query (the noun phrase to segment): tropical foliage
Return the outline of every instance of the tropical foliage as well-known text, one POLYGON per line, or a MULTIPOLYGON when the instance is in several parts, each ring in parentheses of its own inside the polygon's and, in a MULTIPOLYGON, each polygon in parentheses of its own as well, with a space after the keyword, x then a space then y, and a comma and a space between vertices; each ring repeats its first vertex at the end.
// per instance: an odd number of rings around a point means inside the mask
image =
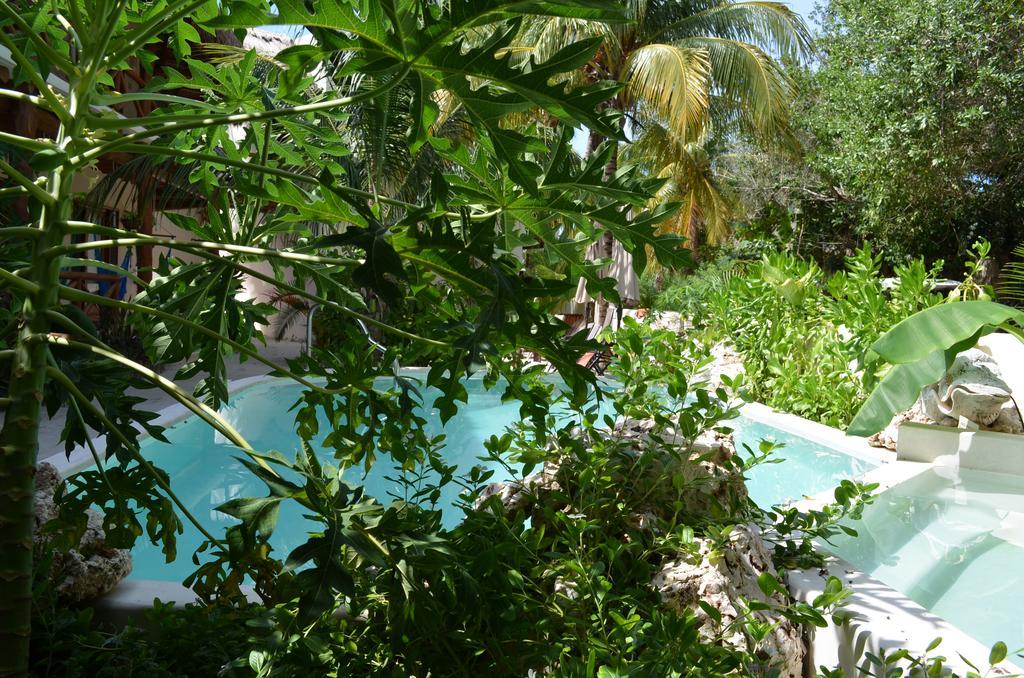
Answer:
MULTIPOLYGON (((123 395, 127 385, 162 389, 237 445, 254 470, 275 479, 280 473, 216 412, 226 397, 225 358, 231 353, 266 362, 255 348, 271 307, 238 294, 245 274, 411 341, 379 363, 361 343, 318 354, 280 372, 311 388, 308 410, 325 409, 330 420, 359 433, 352 440, 336 436, 339 464, 373 463, 368 440, 408 464, 426 460, 435 448, 404 433, 412 425, 407 388, 378 397, 372 380, 396 358, 433 364, 428 381, 445 392, 438 406, 447 417, 465 396, 459 378, 484 364, 494 377, 506 372, 510 387, 540 416, 539 392, 525 388, 504 357, 523 347, 549 358, 581 400, 588 377, 574 362, 582 344, 561 342, 562 325, 544 311, 584 276, 594 288, 615 295, 582 256, 598 220, 643 263, 648 246, 666 265, 675 262, 678 240, 653 234, 672 206, 638 214, 656 185, 624 172, 604 182, 601 169, 614 149, 605 145, 584 165, 569 154, 570 126, 584 125, 613 139, 621 136, 614 122, 594 111, 619 87, 602 81, 567 91, 550 80, 591 60, 599 42, 586 40, 521 69, 495 57, 514 40, 523 11, 611 22, 627 18, 619 11, 585 2, 497 2, 345 4, 179 1, 152 3, 71 0, 51 4, 7 3, 0 6, 0 40, 15 60, 12 89, 0 95, 45 110, 58 124, 55 139, 2 135, 14 163, 0 160, 7 183, 2 196, 23 206, 23 217, 2 230, 3 360, 9 364, 0 468, 0 646, 0 673, 25 670, 31 597, 33 472, 42 402, 52 412, 67 406, 66 448, 91 443, 89 430, 106 432, 106 449, 92 449, 100 470, 77 477, 67 495, 68 507, 103 505, 112 545, 127 546, 143 533, 175 557, 175 535, 190 515, 169 490, 166 475, 140 458, 136 422, 160 438, 138 397, 123 395), (167 239, 74 219, 73 198, 79 173, 113 153, 168 159, 188 166, 187 187, 203 210, 171 217, 187 236, 167 239), (342 161, 351 150, 338 131, 354 106, 386 97, 401 87, 413 93, 406 144, 445 158, 415 203, 353 186, 342 161), (150 245, 171 250, 134 300, 120 301, 62 285, 59 272, 96 247, 150 245), (270 23, 307 25, 317 41, 277 55, 286 70, 270 78, 253 52, 213 67, 198 57, 200 34, 270 23), (103 343, 71 309, 75 302, 116 307, 141 330, 151 362, 186 362, 178 377, 203 376, 193 394, 103 343), (362 289, 397 308, 408 299, 433 308, 424 337, 365 314, 362 289), (167 41, 184 69, 161 67, 146 90, 117 92, 113 75, 135 63, 154 69, 148 46, 167 41), (476 131, 473 147, 434 133, 445 102, 454 102, 476 131), (528 244, 560 263, 565 273, 555 278, 531 278, 511 250, 528 244), (553 131, 507 129, 504 116, 536 108, 546 110, 553 131), (161 105, 146 118, 122 117, 109 107, 138 99, 161 105), (308 377, 331 372, 327 388, 308 377), (344 413, 335 406, 338 395, 352 399, 344 413), (253 265, 270 261, 269 274, 253 265), (150 511, 143 526, 138 507, 150 511)), ((240 554, 220 535, 206 534, 212 559, 196 578, 201 585, 237 590, 243 572, 260 581, 276 569, 251 541, 259 535, 235 530, 252 548, 240 554)))
POLYGON ((1024 124, 1019 113, 1024 102, 1024 58, 1020 47, 1024 21, 1017 0, 887 0, 867 3, 856 0, 829 0, 820 12, 819 65, 804 77, 797 124, 808 130, 812 151, 807 161, 822 183, 813 190, 818 196, 804 195, 803 213, 817 222, 809 227, 822 234, 846 233, 883 247, 892 261, 922 255, 957 265, 977 236, 989 239, 1002 259, 1020 240, 1020 208, 1024 194, 1024 124))
POLYGON ((1001 299, 1008 302, 1018 304, 1024 303, 1024 244, 1020 244, 1013 251, 1013 259, 1003 268, 998 294, 1001 299))
MULTIPOLYGON (((854 428, 870 428, 961 346, 996 327, 1020 332, 1021 312, 985 300, 981 284, 961 288, 974 301, 938 307, 922 259, 897 267, 898 285, 885 290, 880 257, 862 246, 836 276, 787 253, 717 262, 660 303, 684 308, 702 335, 684 338, 630 321, 613 337, 612 391, 576 363, 582 353, 600 348, 550 314, 583 281, 593 297, 617 300, 615 285, 586 254, 596 243, 622 242, 639 273, 653 260, 668 272, 693 264, 683 239, 721 241, 728 232, 732 202, 715 165, 736 141, 784 154, 798 147, 790 109, 794 80, 783 67, 806 56, 810 41, 801 20, 782 3, 768 1, 430 0, 15 0, 0 4, 0 45, 13 63, 0 97, 53 123, 53 135, 0 132, 0 410, 0 675, 214 674, 223 675, 775 675, 779 660, 764 649, 776 618, 811 627, 842 619, 847 592, 836 578, 810 603, 794 601, 771 570, 756 580, 761 592, 728 620, 706 602, 674 611, 651 586, 652 575, 670 559, 717 559, 738 526, 762 527, 777 571, 822 564, 812 540, 847 532, 876 488, 844 480, 825 508, 758 507, 745 495, 742 474, 771 458, 772 444, 716 460, 712 479, 694 445, 701 434, 728 432, 742 387, 769 404, 841 426, 867 398, 854 428), (154 606, 154 632, 100 629, 88 610, 63 610, 48 583, 52 553, 78 543, 90 506, 100 508, 108 546, 122 549, 148 538, 171 560, 192 556, 196 569, 184 582, 202 598, 202 606, 154 606), (235 445, 244 468, 266 485, 266 496, 233 498, 217 508, 235 520, 221 533, 204 528, 139 448, 141 436, 164 437, 143 396, 158 389, 235 445), (464 377, 475 372, 521 407, 522 423, 489 439, 485 455, 523 481, 536 468, 551 476, 525 509, 508 508, 486 491, 491 472, 449 466, 419 412, 430 406, 448 420, 468 398, 464 377), (294 456, 254 448, 221 414, 232 356, 258 362, 305 387, 292 412, 302 449, 294 456), (63 450, 88 449, 96 466, 69 477, 57 497, 61 515, 35 534, 32 493, 44 416, 63 416, 63 450), (276 287, 275 300, 298 312, 321 309, 318 346, 282 367, 259 352, 276 307, 244 292, 251 279, 276 287), (96 212, 116 192, 134 193, 140 210, 173 193, 186 208, 164 210, 176 237, 105 224, 96 212), (405 471, 406 500, 386 504, 350 482, 350 471, 384 459, 405 471), (710 360, 707 347, 726 338, 742 353, 748 376, 712 392, 697 376, 710 360), (235 45, 246 30, 265 25, 303 26, 312 39, 269 57, 235 45), (85 265, 105 270, 137 285, 137 295, 123 299, 65 284, 64 271, 85 265), (280 554, 270 544, 282 506, 298 507, 312 523, 305 544, 280 554), (159 260, 139 272, 94 257, 97 249, 159 248, 159 260), (461 487, 458 525, 446 528, 436 499, 447 484, 461 487), (189 523, 206 539, 195 554, 179 554, 177 538, 189 523), (96 168, 120 164, 84 201, 80 191, 96 168), (525 364, 528 355, 550 363, 564 388, 525 364), (582 159, 570 143, 580 130, 591 136, 582 159), (422 382, 400 369, 409 364, 430 365, 422 382), (868 400, 883 360, 893 365, 868 400), (127 114, 126 104, 145 104, 146 115, 127 114), (100 308, 98 328, 83 308, 100 308), (325 452, 308 445, 323 432, 325 452), (423 385, 441 394, 425 403, 423 385), (194 377, 191 393, 175 384, 194 377)), ((921 168, 960 191, 941 206, 960 229, 962 191, 1000 220, 1017 188, 1019 134, 1010 115, 1019 81, 1015 56, 996 49, 995 70, 961 68, 944 46, 935 59, 856 60, 866 10, 836 0, 826 16, 829 49, 815 97, 838 93, 837 59, 851 59, 868 73, 903 68, 936 82, 951 68, 938 108, 922 112, 920 129, 952 129, 950 150, 905 129, 911 164, 893 163, 894 188, 913 195, 921 168), (967 149, 966 130, 981 123, 993 144, 967 149)), ((957 49, 976 60, 991 53, 968 36, 983 27, 1019 31, 1019 21, 994 0, 959 30, 960 3, 944 9, 923 0, 957 49)), ((866 204, 903 213, 884 237, 917 236, 931 213, 876 190, 869 178, 854 186, 866 204)), ((804 109, 816 136, 818 176, 847 177, 859 167, 804 109)), ((868 78, 852 87, 847 119, 879 103, 868 78)), ((938 672, 943 660, 897 655, 872 659, 891 676, 900 660, 938 672)), ((905 39, 907 16, 893 7, 893 35, 905 39)), ((884 133, 851 135, 887 148, 895 132, 884 133)), ((883 219, 864 206, 864 223, 879 229, 883 219)), ((902 102, 928 98, 915 82, 902 102)))
MULTIPOLYGON (((266 505, 297 500, 324 525, 290 555, 284 571, 257 585, 267 603, 226 609, 223 597, 205 620, 192 608, 176 611, 160 605, 151 613, 160 633, 151 637, 128 629, 109 641, 82 616, 40 605, 34 669, 38 672, 151 670, 159 674, 178 665, 184 644, 193 641, 210 674, 221 670, 226 675, 392 674, 521 675, 540 670, 553 675, 761 675, 759 667, 781 659, 757 650, 772 627, 766 612, 818 627, 840 610, 847 593, 835 579, 813 603, 777 603, 781 583, 768 572, 758 582, 765 600, 752 600, 736 620, 721 618, 713 607, 677 612, 665 607, 649 581, 668 559, 701 559, 700 541, 724 548, 734 527, 751 521, 776 527, 769 532, 779 566, 804 566, 820 562, 809 541, 837 533, 841 521, 857 517, 871 488, 847 482, 836 492, 836 503, 811 512, 782 507, 766 512, 749 501, 739 476, 772 453, 769 447, 725 460, 717 478, 695 472, 702 459, 693 455, 693 440, 708 429, 726 430, 737 409, 725 389, 711 394, 693 376, 707 361, 706 351, 669 333, 630 322, 616 337, 614 376, 623 386, 581 407, 569 407, 539 436, 529 421, 489 440, 487 452, 497 460, 524 470, 543 467, 557 482, 532 489, 529 509, 504 509, 499 495, 482 495, 488 473, 464 479, 468 489, 458 506, 465 519, 452 530, 440 529, 440 511, 427 505, 381 504, 337 476, 339 470, 304 452, 295 461, 266 456, 272 465, 294 471, 295 484, 254 469, 267 482, 268 496, 238 499, 223 508, 243 518, 243 527, 269 535, 266 505), (651 421, 654 427, 638 439, 628 422, 651 421), (749 640, 749 648, 722 640, 737 634, 749 640), (102 663, 89 646, 108 648, 102 663)), ((556 401, 561 398, 548 381, 534 382, 556 401)))
POLYGON ((609 79, 624 82, 624 89, 604 105, 624 115, 620 123, 637 141, 627 150, 626 159, 667 180, 653 203, 679 202, 684 206, 662 224, 662 228, 688 237, 692 248, 704 232, 712 242, 721 240, 727 232, 729 202, 723 194, 710 165, 713 140, 738 132, 768 145, 785 146, 792 143, 789 115, 792 84, 775 58, 802 59, 810 40, 802 20, 782 2, 719 0, 708 2, 642 0, 623 4, 630 21, 619 23, 552 17, 531 21, 511 51, 514 56, 547 59, 555 52, 582 39, 598 39, 602 47, 572 81, 576 82, 609 79))
MULTIPOLYGON (((942 263, 927 269, 922 259, 896 269, 896 285, 888 290, 881 273, 881 256, 865 246, 847 258, 845 270, 827 276, 815 262, 782 253, 766 254, 760 261, 726 260, 723 266, 709 268, 698 291, 704 300, 689 317, 702 331, 707 343, 725 342, 732 345, 742 358, 751 397, 772 407, 845 429, 871 390, 878 361, 870 346, 888 328, 918 311, 939 303, 942 297, 930 293, 931 283, 942 263)), ((659 299, 670 310, 688 310, 676 301, 682 295, 667 289, 659 299)), ((686 278, 682 294, 696 283, 686 278)))

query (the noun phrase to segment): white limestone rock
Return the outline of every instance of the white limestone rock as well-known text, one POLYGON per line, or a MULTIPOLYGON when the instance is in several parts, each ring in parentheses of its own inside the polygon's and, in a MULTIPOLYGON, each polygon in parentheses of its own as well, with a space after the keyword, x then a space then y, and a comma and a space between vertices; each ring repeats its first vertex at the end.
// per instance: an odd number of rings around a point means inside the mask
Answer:
POLYGON ((671 311, 657 311, 648 316, 650 325, 653 329, 658 330, 666 329, 678 333, 682 333, 688 326, 686 319, 682 317, 680 313, 671 311))
POLYGON ((504 507, 506 512, 513 513, 520 511, 529 512, 542 494, 549 492, 556 492, 561 489, 557 477, 559 466, 552 462, 546 462, 541 470, 529 475, 521 481, 500 482, 487 485, 477 499, 474 506, 476 510, 481 509, 490 497, 498 496, 500 504, 504 507))
POLYGON ((742 357, 729 342, 721 342, 711 347, 712 362, 697 374, 698 379, 706 382, 710 389, 716 390, 724 385, 722 377, 726 377, 731 381, 744 374, 744 370, 742 357))
POLYGON ((1016 403, 1012 399, 1003 404, 998 417, 989 427, 992 431, 1014 434, 1020 434, 1024 433, 1024 421, 1016 403))
MULTIPOLYGON (((736 453, 732 435, 709 430, 703 432, 690 442, 674 440, 680 454, 677 458, 665 455, 648 464, 648 477, 662 487, 663 491, 650 493, 650 504, 633 508, 639 511, 662 512, 671 505, 667 498, 679 498, 683 504, 677 508, 681 513, 697 516, 731 515, 736 505, 746 500, 747 490, 742 474, 733 463, 736 453), (676 496, 678 487, 683 490, 681 498, 676 496)), ((667 440, 671 440, 675 433, 670 430, 661 433, 667 440)))
POLYGON ((685 558, 665 563, 652 582, 666 606, 679 612, 692 611, 704 622, 699 632, 705 642, 725 644, 752 652, 769 666, 778 669, 781 678, 797 678, 801 676, 805 647, 799 626, 772 611, 759 611, 749 613, 760 620, 774 624, 774 629, 762 643, 756 647, 740 628, 729 628, 733 621, 742 616, 742 601, 757 601, 777 605, 785 604, 783 594, 776 592, 770 597, 764 595, 757 582, 760 575, 767 572, 777 577, 768 549, 755 525, 741 525, 734 528, 726 545, 719 551, 713 551, 710 540, 700 538, 699 561, 693 562, 685 558), (704 601, 722 614, 720 625, 699 606, 698 601, 704 601))
MULTIPOLYGON (((77 547, 67 552, 54 551, 50 576, 59 598, 67 602, 77 602, 94 598, 108 592, 129 575, 132 569, 132 558, 129 550, 109 548, 105 542, 105 534, 102 528, 102 515, 90 509, 87 513, 87 527, 77 547)), ((41 528, 47 523, 57 517, 60 508, 54 503, 54 495, 63 478, 52 464, 42 463, 37 466, 35 492, 35 525, 34 538, 37 550, 45 547, 47 538, 41 528)))

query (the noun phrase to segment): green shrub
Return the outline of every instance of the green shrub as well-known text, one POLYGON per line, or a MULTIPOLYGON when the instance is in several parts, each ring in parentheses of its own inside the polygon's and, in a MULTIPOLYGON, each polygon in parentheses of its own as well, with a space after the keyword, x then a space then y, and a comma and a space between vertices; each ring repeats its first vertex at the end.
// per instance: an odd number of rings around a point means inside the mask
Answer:
POLYGON ((846 259, 846 269, 829 277, 813 262, 782 253, 767 255, 741 275, 732 275, 726 284, 713 288, 699 308, 681 307, 696 312, 694 324, 704 327, 706 342, 730 341, 742 356, 751 396, 767 405, 833 426, 846 427, 873 386, 875 363, 867 348, 888 328, 919 310, 940 302, 942 298, 929 292, 929 281, 937 275, 942 263, 928 269, 921 259, 897 267, 894 285, 888 290, 881 274, 881 258, 866 245, 846 259))
MULTIPOLYGON (((791 507, 762 512, 731 479, 698 507, 691 500, 711 478, 692 472, 705 458, 691 458, 689 443, 707 429, 727 430, 737 405, 723 389, 711 394, 693 376, 707 361, 707 352, 694 341, 629 320, 615 338, 617 388, 604 394, 600 408, 592 401, 573 405, 571 422, 521 425, 487 442, 488 455, 525 475, 548 462, 558 462, 558 486, 538 495, 528 510, 504 511, 494 496, 481 509, 473 508, 491 474, 476 469, 463 479, 442 473, 443 481, 464 484, 464 520, 453 529, 442 529, 439 510, 400 502, 386 506, 341 479, 339 469, 320 464, 312 454, 301 454, 293 463, 272 455, 264 458, 296 483, 263 474, 271 496, 232 500, 232 510, 244 520, 238 538, 263 542, 274 525, 264 508, 275 502, 298 500, 319 524, 287 559, 288 567, 262 589, 267 605, 190 607, 174 612, 160 605, 153 614, 154 632, 96 630, 88 616, 55 609, 35 626, 34 659, 41 675, 444 675, 684 675, 688 676, 769 675, 756 645, 772 627, 748 612, 704 638, 696 611, 676 612, 663 605, 650 580, 667 559, 697 557, 698 538, 723 544, 736 524, 762 524, 780 566, 818 563, 809 539, 833 534, 840 520, 855 518, 872 488, 845 482, 834 505, 807 514, 791 507), (721 640, 737 632, 751 639, 753 651, 721 640), (637 436, 627 421, 651 421, 647 435, 637 436)), ((837 578, 814 604, 751 601, 750 610, 776 612, 801 624, 824 625, 848 595, 837 578)), ((734 480, 770 454, 768 445, 754 455, 719 460, 734 480)), ((769 574, 758 581, 767 594, 783 587, 769 574)), ((520 387, 551 389, 550 383, 538 380, 520 387)))
POLYGON ((247 665, 236 660, 247 655, 247 645, 253 629, 267 612, 259 605, 209 607, 197 605, 176 606, 158 601, 146 613, 145 628, 134 626, 117 627, 95 622, 91 607, 77 610, 51 604, 42 609, 38 600, 32 640, 31 672, 33 676, 69 678, 117 678, 136 675, 151 678, 234 676, 253 675, 247 665))

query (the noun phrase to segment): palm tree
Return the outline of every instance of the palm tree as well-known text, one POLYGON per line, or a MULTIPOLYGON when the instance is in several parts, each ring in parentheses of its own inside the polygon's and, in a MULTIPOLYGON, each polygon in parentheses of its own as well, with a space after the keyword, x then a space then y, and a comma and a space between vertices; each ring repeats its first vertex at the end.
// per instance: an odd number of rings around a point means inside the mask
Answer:
POLYGON ((669 232, 685 236, 694 255, 702 238, 712 245, 725 241, 730 232, 729 222, 733 212, 732 198, 720 182, 713 165, 715 143, 711 141, 684 143, 675 138, 666 126, 656 121, 648 121, 635 141, 624 149, 623 156, 627 162, 638 165, 666 181, 652 199, 652 205, 678 203, 680 207, 661 227, 662 232, 669 232))
MULTIPOLYGON (((618 24, 559 18, 538 18, 525 25, 512 52, 513 59, 542 61, 567 44, 595 36, 603 39, 601 51, 574 77, 580 81, 619 80, 626 85, 606 106, 621 113, 623 126, 639 142, 629 155, 629 161, 647 166, 651 172, 669 179, 662 197, 681 201, 684 208, 663 227, 688 236, 693 248, 702 225, 712 240, 722 238, 727 230, 728 203, 713 178, 707 146, 709 139, 740 132, 766 144, 795 146, 788 113, 793 88, 778 59, 801 59, 809 49, 810 36, 801 18, 782 2, 721 0, 627 0, 631 22, 618 24)), ((615 152, 605 173, 614 173, 619 159, 615 152)), ((592 134, 588 151, 592 151, 602 139, 592 134)))

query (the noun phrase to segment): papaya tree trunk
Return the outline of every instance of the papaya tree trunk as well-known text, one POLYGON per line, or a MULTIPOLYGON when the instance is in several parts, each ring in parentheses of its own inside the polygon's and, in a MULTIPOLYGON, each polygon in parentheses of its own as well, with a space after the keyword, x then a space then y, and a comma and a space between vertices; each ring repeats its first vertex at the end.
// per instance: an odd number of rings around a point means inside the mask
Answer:
POLYGON ((38 447, 39 416, 45 377, 47 344, 37 338, 49 333, 49 324, 43 312, 48 306, 49 291, 41 290, 26 302, 23 312, 23 325, 18 335, 10 377, 9 404, 0 438, 4 441, 0 459, 0 645, 4 650, 0 655, 0 676, 27 674, 28 647, 31 630, 30 620, 33 558, 33 506, 35 463, 38 447))
MULTIPOLYGON (((46 251, 63 244, 65 225, 71 216, 73 172, 61 166, 49 172, 42 187, 50 199, 29 198, 40 215, 35 223, 40 233, 35 239, 29 271, 22 284, 27 293, 22 309, 10 372, 9 400, 0 436, 0 602, 0 676, 20 676, 28 673, 32 596, 35 470, 41 407, 49 355, 48 336, 51 330, 48 312, 58 306, 60 258, 46 251)), ((57 136, 58 147, 68 151, 77 130, 77 122, 68 127, 61 126, 57 136)), ((79 108, 72 94, 69 111, 74 119, 79 108)))

